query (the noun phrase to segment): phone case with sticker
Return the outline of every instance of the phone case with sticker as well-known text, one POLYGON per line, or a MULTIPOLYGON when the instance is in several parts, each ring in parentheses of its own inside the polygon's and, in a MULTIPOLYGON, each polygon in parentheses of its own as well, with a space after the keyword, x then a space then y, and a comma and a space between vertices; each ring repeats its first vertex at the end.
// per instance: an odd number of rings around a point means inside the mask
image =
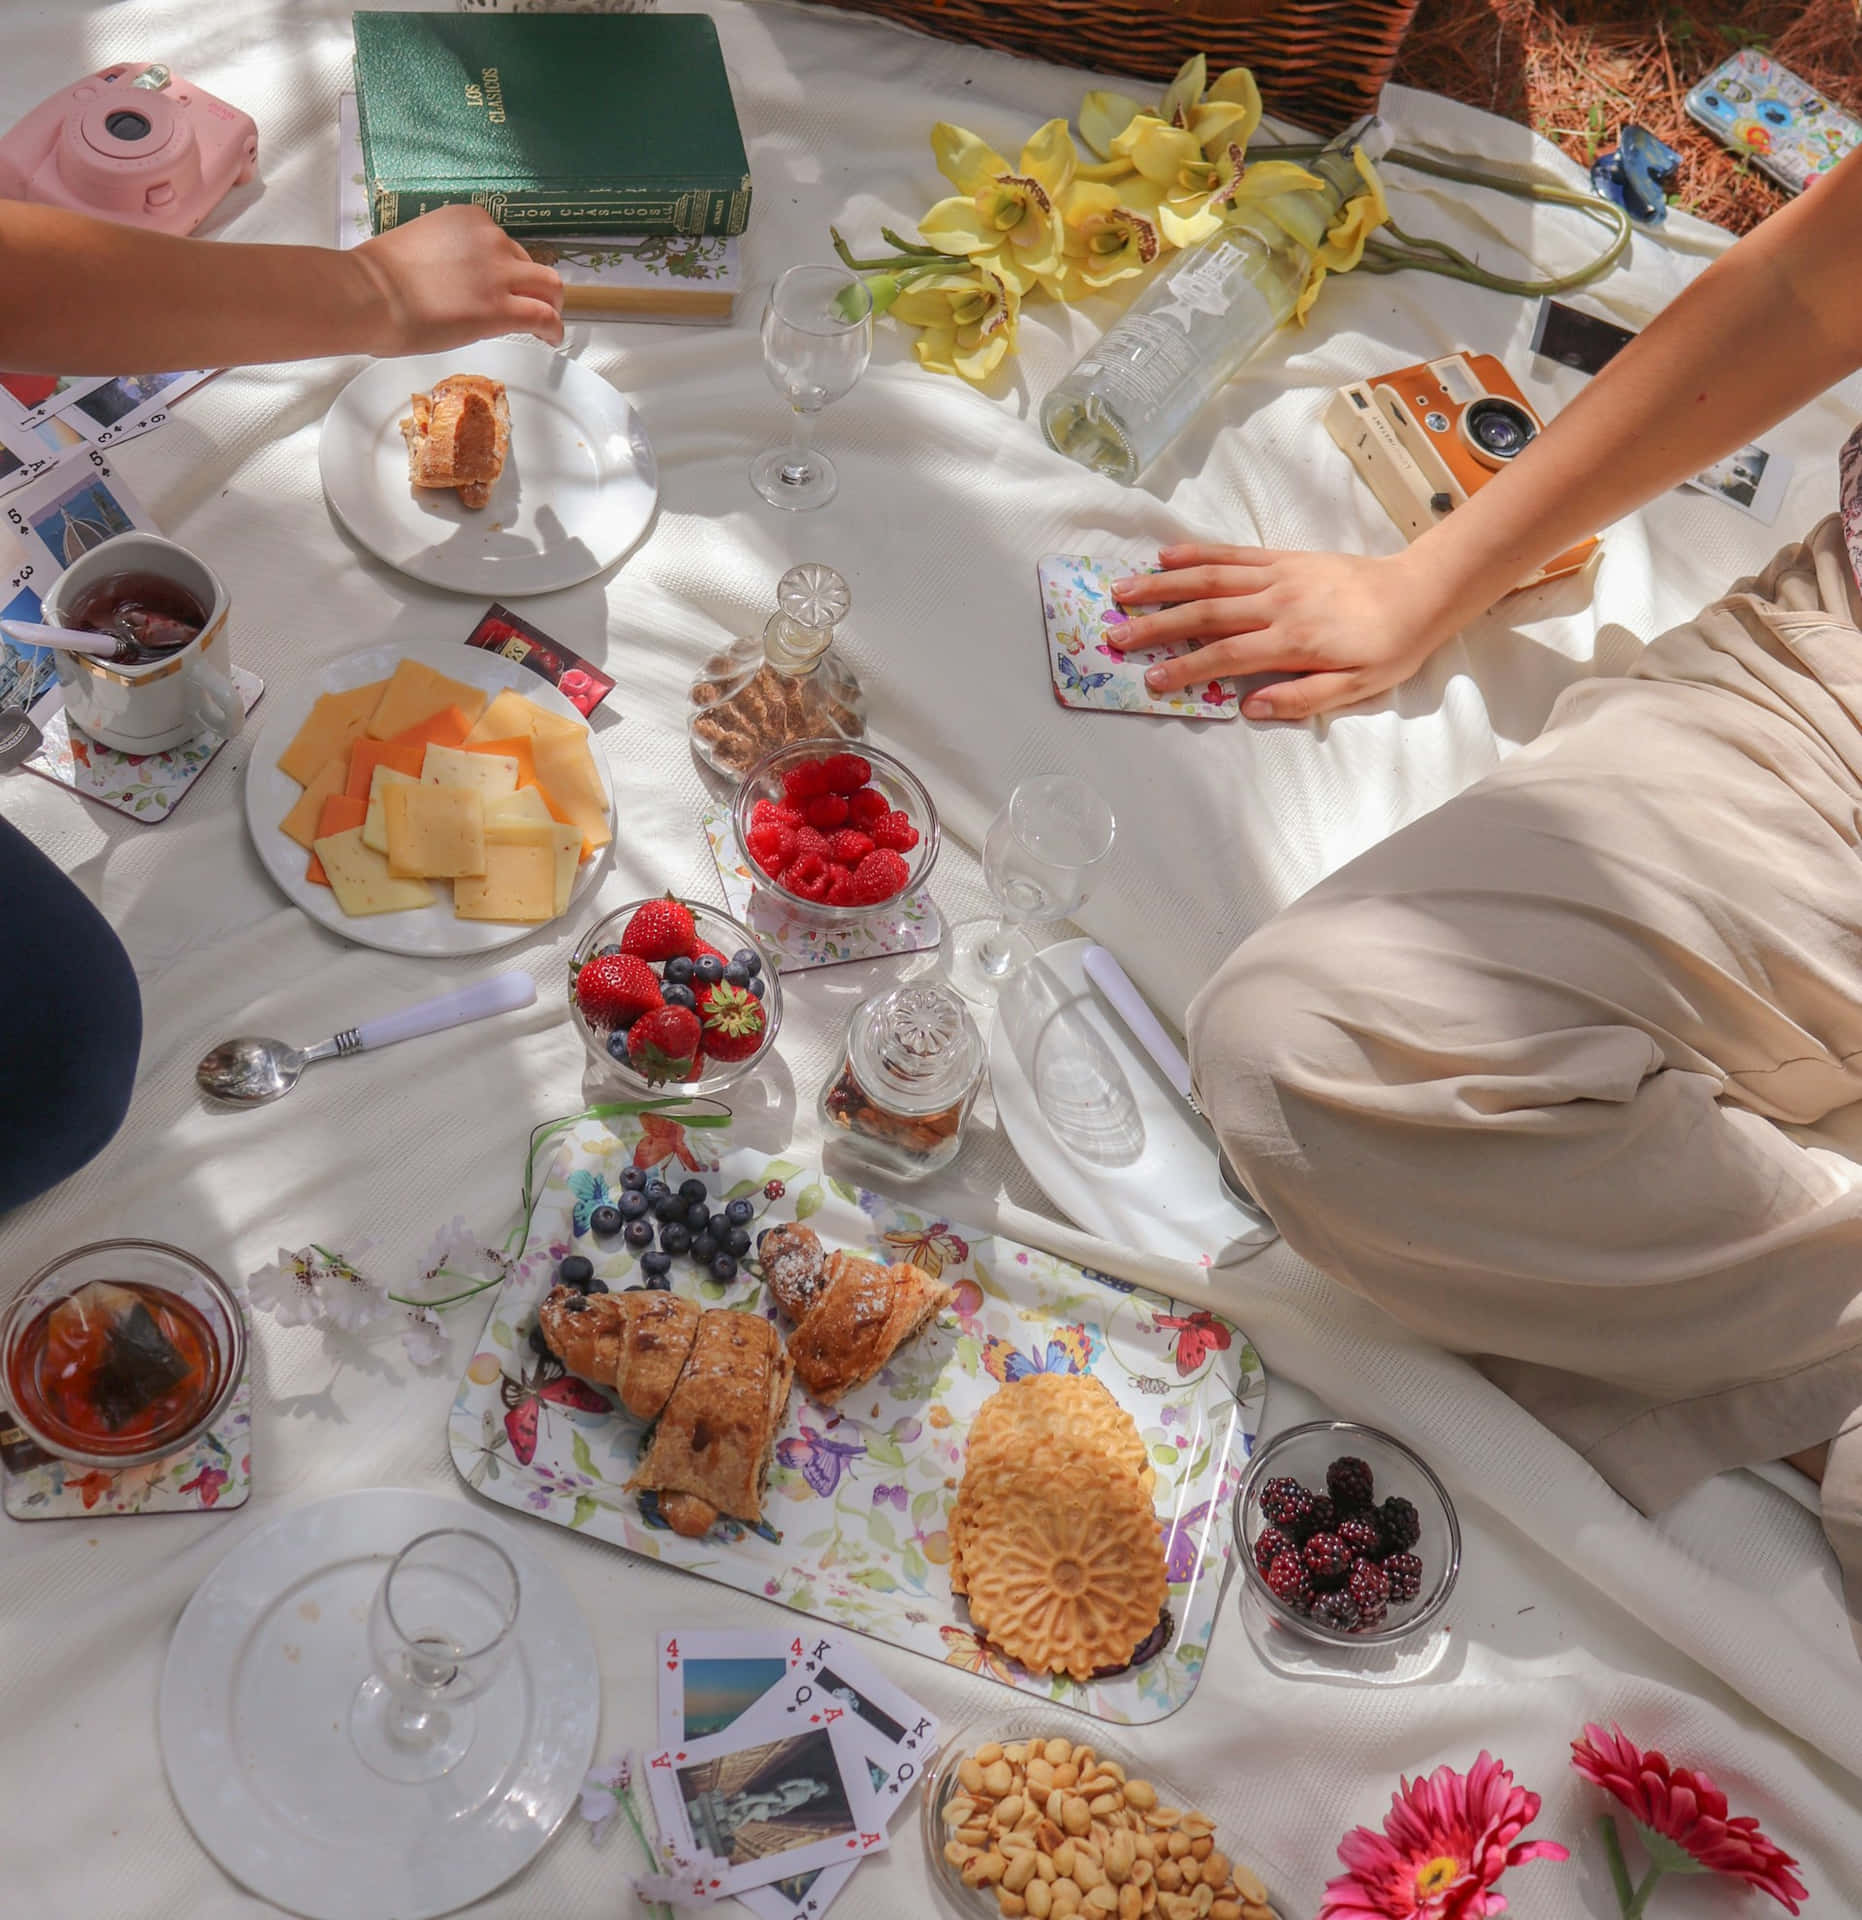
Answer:
POLYGON ((1113 597, 1111 582, 1137 572, 1158 571, 1154 566, 1113 564, 1082 555, 1045 556, 1037 565, 1050 674, 1058 703, 1071 708, 1231 721, 1239 716, 1239 698, 1231 682, 1214 680, 1170 694, 1154 694, 1142 677, 1149 664, 1189 651, 1188 644, 1139 648, 1124 654, 1109 643, 1108 635, 1128 618, 1113 597))
POLYGON ((1801 192, 1862 144, 1862 124, 1778 61, 1753 49, 1743 49, 1691 89, 1684 102, 1686 114, 1734 152, 1793 193, 1801 192))

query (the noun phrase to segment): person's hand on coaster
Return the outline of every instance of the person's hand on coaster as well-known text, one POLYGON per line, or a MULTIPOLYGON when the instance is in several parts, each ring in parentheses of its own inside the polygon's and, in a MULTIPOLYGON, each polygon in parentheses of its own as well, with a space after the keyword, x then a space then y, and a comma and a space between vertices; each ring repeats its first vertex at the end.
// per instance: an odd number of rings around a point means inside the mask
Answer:
POLYGON ((371 282, 382 308, 383 342, 372 349, 379 355, 401 355, 444 350, 503 333, 528 332, 552 347, 563 340, 562 283, 555 269, 536 263, 516 240, 497 226, 481 206, 460 205, 441 208, 361 243, 351 254, 371 282))
POLYGON ((1122 649, 1190 641, 1202 645, 1147 668, 1145 682, 1154 692, 1165 693, 1220 677, 1285 672, 1288 677, 1247 694, 1241 710, 1249 719, 1300 720, 1364 702, 1414 674, 1444 637, 1416 583, 1408 554, 1371 556, 1180 543, 1159 550, 1162 571, 1115 581, 1116 598, 1133 616, 1123 628, 1106 630, 1106 641, 1122 649))

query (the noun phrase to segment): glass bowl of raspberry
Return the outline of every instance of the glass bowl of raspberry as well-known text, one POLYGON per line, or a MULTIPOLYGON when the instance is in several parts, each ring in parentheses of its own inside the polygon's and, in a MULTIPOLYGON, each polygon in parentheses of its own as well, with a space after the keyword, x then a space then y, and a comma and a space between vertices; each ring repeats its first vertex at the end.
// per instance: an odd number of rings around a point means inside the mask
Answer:
POLYGON ((919 889, 931 873, 941 840, 936 810, 922 782, 896 758, 862 743, 857 753, 845 741, 818 739, 791 743, 765 756, 742 781, 733 804, 732 821, 737 847, 757 886, 803 923, 843 925, 876 917, 919 889))
POLYGON ((713 1093, 739 1079, 764 1060, 773 1045, 782 1017, 782 997, 775 956, 765 941, 716 906, 668 895, 628 902, 589 926, 568 959, 568 997, 573 1021, 591 1059, 608 1079, 645 1095, 713 1093), (688 1002, 689 1020, 670 1020, 667 1010, 688 1002), (697 1049, 688 1062, 684 1051, 696 1022, 697 1049))
POLYGON ((1340 1649, 1377 1649, 1417 1640, 1440 1618, 1457 1580, 1462 1538, 1452 1501, 1438 1477, 1409 1447, 1379 1430, 1347 1421, 1317 1421, 1289 1428, 1256 1451, 1234 1501, 1233 1524, 1248 1596, 1274 1625, 1300 1640, 1340 1649))

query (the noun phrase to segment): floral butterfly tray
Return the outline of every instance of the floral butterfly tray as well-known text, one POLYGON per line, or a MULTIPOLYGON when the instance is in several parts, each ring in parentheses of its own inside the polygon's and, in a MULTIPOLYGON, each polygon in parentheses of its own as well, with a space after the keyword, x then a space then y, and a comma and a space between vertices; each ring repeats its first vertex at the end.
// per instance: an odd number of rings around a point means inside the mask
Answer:
MULTIPOLYGON (((1116 1723, 1154 1722, 1184 1706, 1199 1681, 1232 1545, 1227 1512, 1258 1426, 1266 1379, 1252 1345, 1224 1320, 1001 1239, 978 1234, 786 1160, 735 1150, 658 1117, 585 1122, 569 1132, 539 1195, 528 1238, 500 1293, 449 1414, 450 1451, 461 1476, 483 1495, 694 1573, 1116 1723), (533 1349, 529 1336, 560 1259, 578 1249, 613 1290, 636 1282, 634 1253, 586 1232, 589 1213, 610 1198, 626 1165, 658 1169, 672 1186, 695 1172, 707 1178, 714 1206, 747 1195, 760 1209, 751 1232, 783 1220, 808 1220, 826 1245, 919 1264, 956 1290, 951 1308, 834 1412, 793 1391, 759 1527, 724 1519, 703 1541, 677 1536, 657 1516, 653 1496, 625 1490, 642 1448, 644 1427, 533 1349), (949 1584, 947 1518, 962 1473, 967 1432, 982 1403, 1001 1383, 1056 1370, 1095 1373, 1134 1418, 1155 1464, 1170 1583, 1160 1647, 1125 1672, 1084 1684, 1027 1671, 979 1639, 949 1584)), ((751 1259, 727 1286, 678 1259, 672 1285, 709 1303, 776 1316, 751 1259)))

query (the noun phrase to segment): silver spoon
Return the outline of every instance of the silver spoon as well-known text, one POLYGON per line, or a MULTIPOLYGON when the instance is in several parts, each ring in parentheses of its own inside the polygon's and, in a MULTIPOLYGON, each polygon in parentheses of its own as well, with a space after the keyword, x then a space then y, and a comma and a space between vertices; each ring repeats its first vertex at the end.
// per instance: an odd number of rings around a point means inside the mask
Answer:
POLYGON ((269 1103, 291 1090, 308 1064, 341 1057, 530 1006, 536 999, 536 986, 529 973, 514 970, 344 1031, 310 1048, 299 1050, 276 1038, 244 1036, 222 1042, 201 1059, 196 1070, 197 1083, 209 1096, 236 1106, 252 1107, 269 1103))

